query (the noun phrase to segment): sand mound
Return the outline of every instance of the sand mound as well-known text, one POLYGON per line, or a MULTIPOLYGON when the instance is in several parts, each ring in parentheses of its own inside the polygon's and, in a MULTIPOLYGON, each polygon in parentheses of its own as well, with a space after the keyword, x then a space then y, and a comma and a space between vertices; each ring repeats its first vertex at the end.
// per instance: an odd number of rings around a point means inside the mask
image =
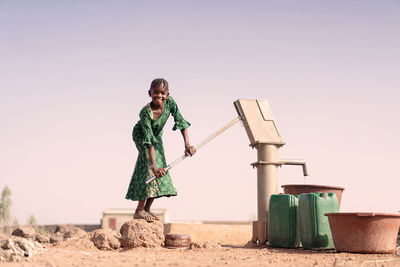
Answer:
POLYGON ((84 238, 76 239, 69 239, 59 243, 54 246, 58 248, 79 249, 77 250, 84 249, 97 249, 93 243, 92 241, 85 237, 84 238))

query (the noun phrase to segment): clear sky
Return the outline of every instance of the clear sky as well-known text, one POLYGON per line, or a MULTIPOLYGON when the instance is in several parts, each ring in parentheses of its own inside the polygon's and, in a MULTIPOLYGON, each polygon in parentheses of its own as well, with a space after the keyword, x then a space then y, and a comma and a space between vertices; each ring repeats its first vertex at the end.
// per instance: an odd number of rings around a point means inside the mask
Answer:
MULTIPOLYGON (((286 145, 279 151, 280 158, 298 158, 307 160, 311 176, 303 178, 300 166, 283 166, 278 173, 279 185, 293 183, 312 183, 345 187, 342 202, 342 211, 399 212, 400 133, 400 1, 44 1, 0 0, 0 190, 7 184, 12 192, 12 214, 23 224, 32 213, 41 224, 60 223, 99 223, 103 210, 110 208, 133 208, 137 204, 124 198, 138 154, 130 135, 141 108, 151 100, 146 93, 153 78, 164 77, 170 82, 170 91, 185 118, 192 123, 189 132, 192 145, 196 144, 237 116, 233 103, 237 98, 267 99, 286 145)), ((179 196, 156 200, 153 207, 169 209, 172 220, 249 220, 256 218, 256 170, 249 165, 256 160, 256 150, 251 149, 244 128, 237 124, 171 171, 179 196)), ((170 119, 163 131, 167 160, 171 161, 183 152, 184 146, 180 133, 171 131, 174 120, 170 119)))

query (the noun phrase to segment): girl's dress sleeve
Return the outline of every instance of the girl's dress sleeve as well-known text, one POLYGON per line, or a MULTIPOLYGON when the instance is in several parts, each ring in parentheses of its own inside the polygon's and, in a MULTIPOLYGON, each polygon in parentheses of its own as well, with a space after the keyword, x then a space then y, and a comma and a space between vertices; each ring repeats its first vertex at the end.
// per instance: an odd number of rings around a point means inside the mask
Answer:
POLYGON ((146 112, 144 109, 141 113, 140 111, 140 119, 143 131, 143 140, 142 145, 146 146, 148 147, 153 146, 158 142, 155 136, 154 135, 151 125, 151 118, 149 112, 146 112))
POLYGON ((170 105, 171 105, 170 107, 171 113, 174 118, 175 123, 173 127, 173 129, 174 131, 178 129, 181 130, 187 129, 191 124, 183 118, 180 112, 176 103, 172 98, 173 97, 169 97, 170 105))

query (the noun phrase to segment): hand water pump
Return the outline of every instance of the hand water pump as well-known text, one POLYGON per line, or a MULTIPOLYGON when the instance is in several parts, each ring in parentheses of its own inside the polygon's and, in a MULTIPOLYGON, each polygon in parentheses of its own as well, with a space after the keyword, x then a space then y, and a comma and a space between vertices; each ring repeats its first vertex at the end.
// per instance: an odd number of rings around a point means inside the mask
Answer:
MULTIPOLYGON (((278 149, 285 144, 280 135, 268 104, 266 100, 257 100, 239 99, 233 103, 239 116, 227 124, 222 128, 204 140, 199 145, 195 146, 197 150, 206 144, 239 121, 242 120, 244 126, 250 141, 250 146, 257 149, 258 161, 250 164, 257 169, 257 191, 258 221, 253 226, 253 236, 252 240, 264 244, 267 240, 267 224, 269 204, 269 200, 272 194, 278 194, 277 171, 277 167, 284 165, 302 165, 304 177, 308 175, 305 160, 279 160, 277 154, 278 149)), ((188 157, 184 154, 165 167, 167 171, 188 157)), ((154 176, 146 180, 146 184, 152 182, 156 177, 154 176)))

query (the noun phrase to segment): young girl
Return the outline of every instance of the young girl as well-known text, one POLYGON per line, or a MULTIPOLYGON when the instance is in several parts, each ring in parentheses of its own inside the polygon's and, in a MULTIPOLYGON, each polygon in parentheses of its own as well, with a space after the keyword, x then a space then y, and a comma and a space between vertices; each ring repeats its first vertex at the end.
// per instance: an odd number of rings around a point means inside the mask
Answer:
POLYGON ((174 187, 169 173, 165 171, 166 163, 162 139, 163 128, 171 113, 174 118, 175 123, 173 130, 180 129, 184 140, 185 150, 185 154, 191 156, 196 152, 195 147, 190 145, 187 128, 191 125, 182 116, 174 100, 169 95, 168 82, 164 79, 160 78, 152 81, 150 89, 148 92, 152 101, 140 110, 140 121, 134 126, 132 135, 136 146, 139 152, 136 164, 125 199, 139 200, 134 216, 135 219, 144 219, 148 221, 160 219, 155 214, 150 211, 151 206, 155 198, 165 196, 169 197, 178 195, 174 187), (146 185, 145 181, 154 175, 158 178, 146 185))

